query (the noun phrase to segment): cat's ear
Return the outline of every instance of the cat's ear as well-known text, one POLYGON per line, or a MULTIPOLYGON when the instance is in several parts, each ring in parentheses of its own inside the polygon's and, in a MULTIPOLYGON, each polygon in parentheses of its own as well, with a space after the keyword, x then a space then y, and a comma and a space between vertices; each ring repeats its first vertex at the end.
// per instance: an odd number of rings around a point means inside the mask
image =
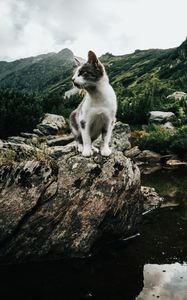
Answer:
POLYGON ((99 65, 99 61, 96 55, 93 51, 89 51, 88 54, 88 63, 89 63, 95 66, 96 67, 100 66, 99 65))
POLYGON ((82 64, 79 60, 78 58, 74 57, 74 60, 77 66, 78 67, 82 65, 82 64))

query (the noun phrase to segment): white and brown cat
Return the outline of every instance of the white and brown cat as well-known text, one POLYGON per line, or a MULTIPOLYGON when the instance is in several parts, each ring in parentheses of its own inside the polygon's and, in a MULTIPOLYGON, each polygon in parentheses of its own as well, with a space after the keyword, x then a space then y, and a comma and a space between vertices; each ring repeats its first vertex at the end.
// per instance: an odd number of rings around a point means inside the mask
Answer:
POLYGON ((116 95, 110 83, 104 67, 98 59, 94 52, 90 51, 88 53, 88 61, 82 65, 78 60, 77 62, 78 66, 72 80, 75 86, 81 89, 86 89, 86 94, 82 101, 76 110, 73 111, 70 116, 70 123, 71 129, 77 143, 78 151, 83 153, 81 155, 88 157, 92 155, 94 151, 98 152, 99 150, 91 144, 102 134, 101 154, 108 157, 111 153, 111 149, 109 147, 112 131, 115 121, 117 106, 116 95))

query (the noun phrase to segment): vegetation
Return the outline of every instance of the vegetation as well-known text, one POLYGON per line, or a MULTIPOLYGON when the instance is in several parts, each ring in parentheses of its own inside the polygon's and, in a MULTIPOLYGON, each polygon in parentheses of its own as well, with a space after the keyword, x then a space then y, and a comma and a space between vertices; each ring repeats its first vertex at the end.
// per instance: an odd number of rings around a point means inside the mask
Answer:
MULTIPOLYGON (((100 58, 105 66, 111 82, 116 92, 118 100, 118 112, 117 116, 119 120, 133 124, 147 124, 149 111, 154 110, 171 111, 175 113, 176 119, 175 126, 179 127, 184 126, 176 131, 177 136, 173 137, 173 133, 158 126, 149 130, 149 132, 139 141, 142 148, 148 148, 159 152, 161 147, 164 154, 170 149, 174 151, 183 151, 186 146, 185 131, 187 120, 187 99, 177 99, 169 97, 175 91, 182 91, 187 93, 187 40, 177 48, 165 50, 155 49, 145 50, 147 51, 137 50, 131 54, 120 56, 115 56, 109 53, 105 54, 100 58)), ((72 110, 76 108, 81 99, 80 95, 74 95, 69 98, 64 98, 64 92, 71 88, 71 78, 73 70, 75 66, 73 54, 70 50, 65 49, 57 53, 51 53, 19 60, 12 62, 0 62, 0 137, 3 138, 11 135, 15 135, 22 131, 31 131, 36 125, 43 114, 47 112, 50 113, 61 114, 65 117, 68 118, 72 110)))
POLYGON ((0 92, 0 137, 4 138, 11 135, 15 135, 24 130, 31 131, 37 123, 42 114, 42 102, 40 98, 35 94, 25 93, 16 91, 2 90, 0 92))
POLYGON ((161 125, 152 125, 148 126, 145 134, 141 136, 142 137, 138 140, 138 144, 141 150, 148 149, 158 152, 162 154, 167 154, 171 152, 176 153, 182 156, 184 154, 187 152, 187 125, 183 126, 182 127, 175 130, 170 130, 166 129, 161 125))

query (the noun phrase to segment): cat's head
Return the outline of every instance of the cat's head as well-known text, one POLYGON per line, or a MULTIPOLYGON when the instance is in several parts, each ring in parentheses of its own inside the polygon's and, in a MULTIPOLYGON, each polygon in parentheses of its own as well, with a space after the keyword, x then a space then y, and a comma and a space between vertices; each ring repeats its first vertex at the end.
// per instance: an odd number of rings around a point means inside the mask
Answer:
POLYGON ((78 66, 72 79, 73 82, 75 86, 82 89, 82 88, 88 90, 95 89, 97 85, 98 82, 104 77, 105 73, 104 67, 98 59, 96 55, 93 51, 89 51, 88 54, 88 60, 85 64, 80 63, 76 58, 76 61, 78 66))

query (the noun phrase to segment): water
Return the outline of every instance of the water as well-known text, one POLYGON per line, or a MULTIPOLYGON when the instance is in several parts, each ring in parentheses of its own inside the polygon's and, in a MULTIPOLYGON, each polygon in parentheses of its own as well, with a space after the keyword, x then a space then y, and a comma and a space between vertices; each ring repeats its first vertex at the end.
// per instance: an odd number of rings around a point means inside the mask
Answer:
POLYGON ((86 259, 80 259, 52 262, 26 264, 19 266, 1 266, 1 276, 0 287, 1 295, 6 294, 2 299, 13 299, 17 297, 26 299, 80 299, 149 300, 153 299, 172 300, 187 300, 187 185, 187 169, 173 170, 162 170, 156 173, 142 177, 142 184, 152 186, 166 199, 161 209, 155 211, 145 216, 138 235, 134 239, 108 244, 97 252, 94 256, 86 259))

